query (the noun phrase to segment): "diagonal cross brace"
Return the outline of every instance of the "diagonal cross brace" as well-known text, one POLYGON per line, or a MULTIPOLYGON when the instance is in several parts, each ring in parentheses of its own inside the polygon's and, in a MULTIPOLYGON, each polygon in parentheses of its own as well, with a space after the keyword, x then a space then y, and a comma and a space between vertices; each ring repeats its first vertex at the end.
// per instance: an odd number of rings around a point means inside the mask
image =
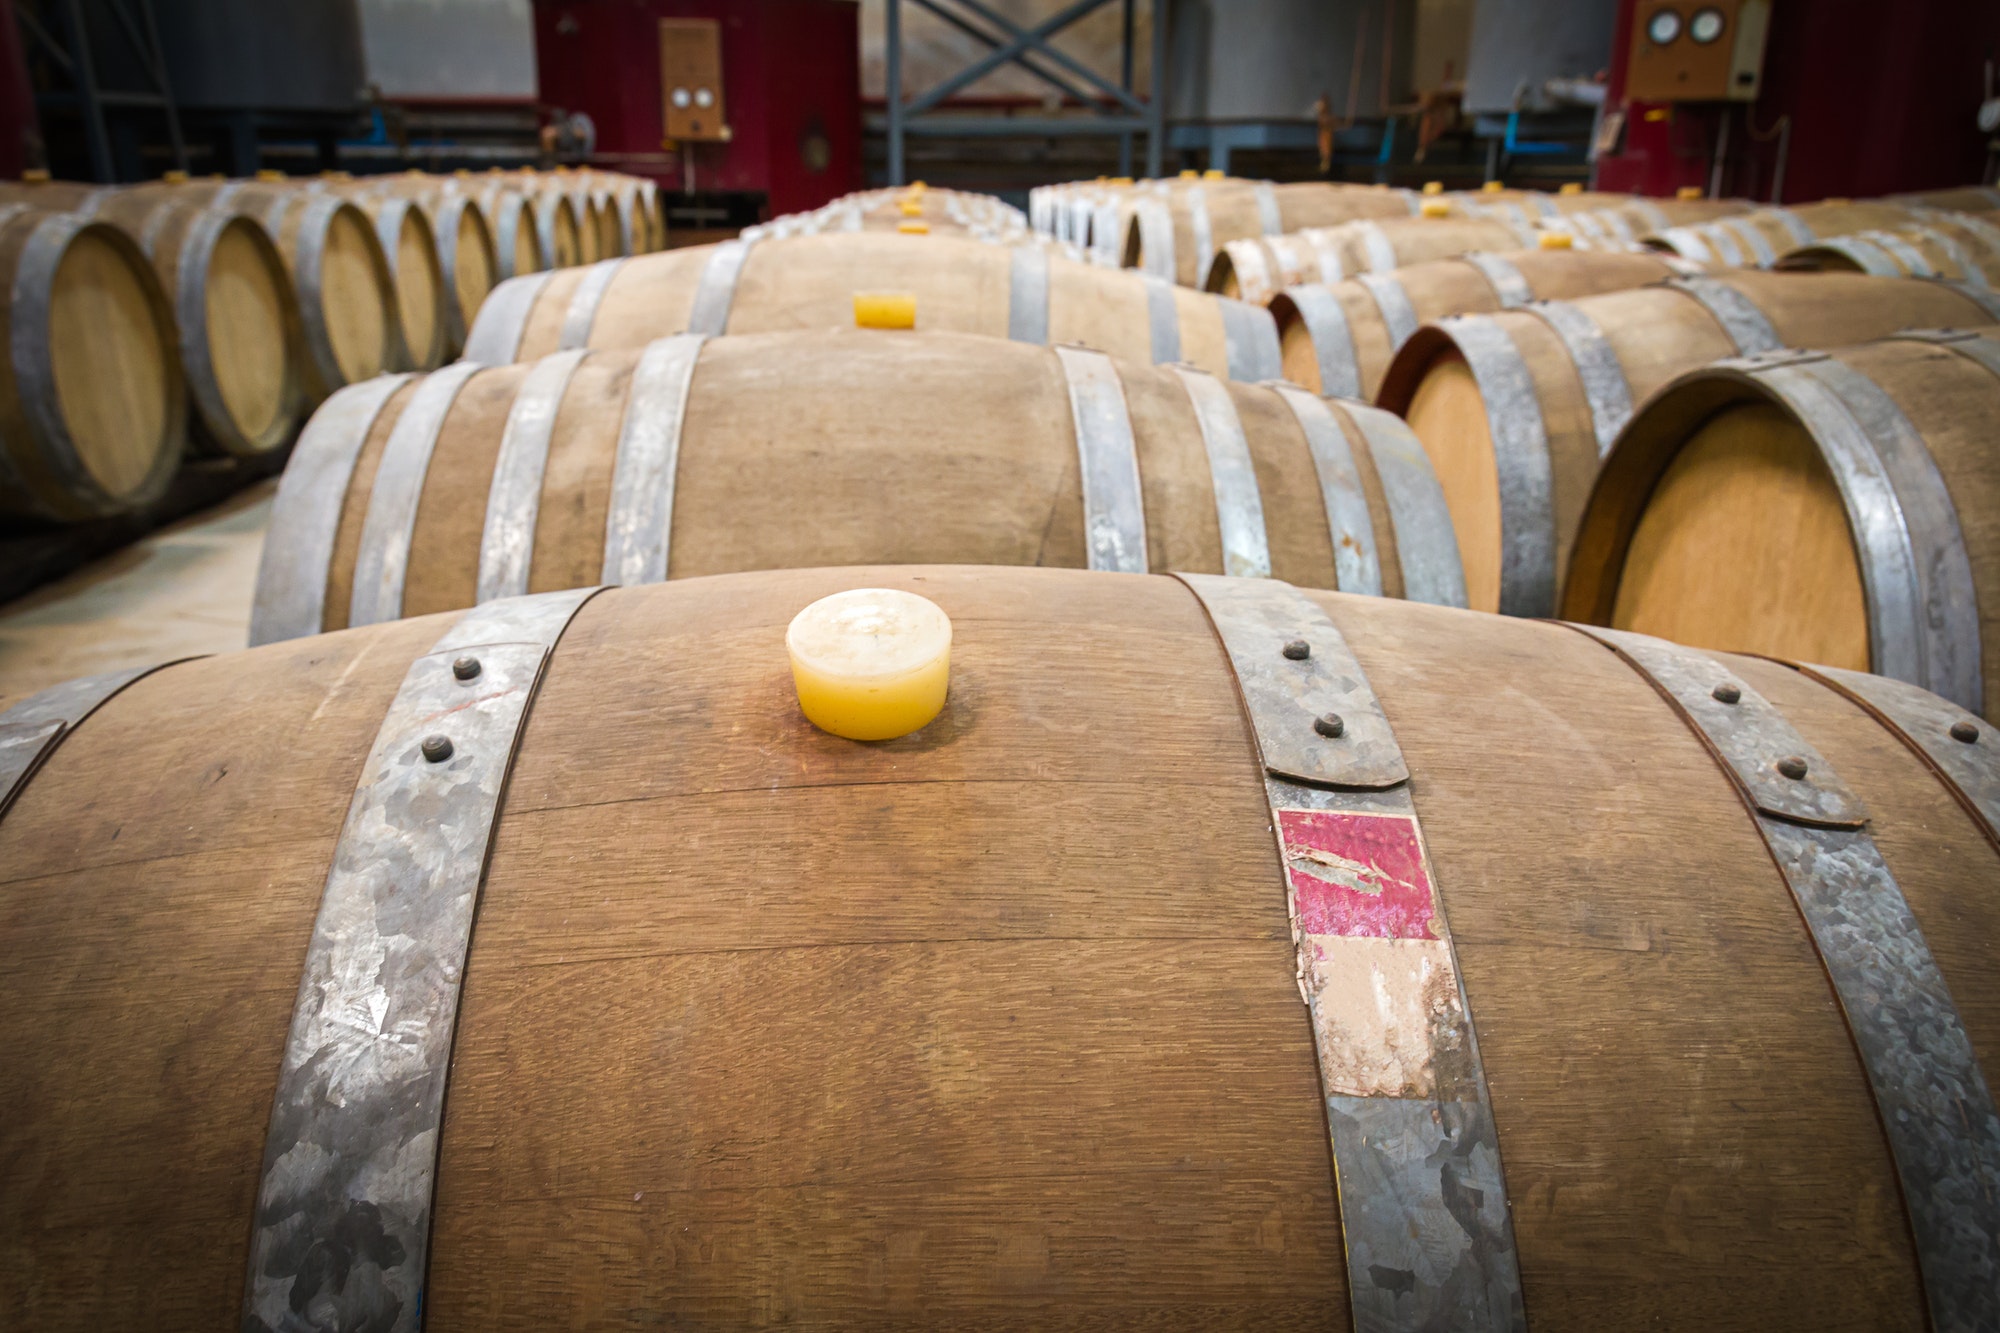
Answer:
MULTIPOLYGON (((911 0, 914 4, 990 49, 997 49, 1004 45, 1003 41, 945 7, 949 0, 911 0)), ((1031 61, 1027 55, 1019 54, 1012 58, 1014 63, 1081 103, 1089 104, 1094 100, 1092 96, 1059 75, 1031 61)))
POLYGON ((1026 31, 975 0, 951 0, 1001 30, 1012 39, 909 103, 904 109, 907 115, 924 112, 1006 63, 1024 63, 1018 58, 1033 51, 1099 88, 1134 112, 1145 113, 1147 104, 1049 44, 1047 39, 1107 4, 1112 0, 1080 0, 1026 31))

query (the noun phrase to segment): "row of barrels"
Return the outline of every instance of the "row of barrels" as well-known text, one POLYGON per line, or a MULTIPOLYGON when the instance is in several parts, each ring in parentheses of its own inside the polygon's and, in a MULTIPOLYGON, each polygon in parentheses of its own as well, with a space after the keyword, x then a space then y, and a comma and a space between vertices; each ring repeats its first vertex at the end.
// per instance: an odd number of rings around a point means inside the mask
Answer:
MULTIPOLYGON (((1629 631, 1466 614, 1482 428, 1504 528, 1609 397, 1581 329, 1563 310, 1630 297, 1638 320, 1845 340, 1983 309, 1947 283, 1861 274, 1688 273, 1665 256, 1534 248, 1508 261, 1560 300, 1421 325, 1384 377, 1429 349, 1439 386, 1400 414, 1285 383, 1269 311, 1162 279, 895 222, 774 235, 509 279, 488 297, 456 365, 348 384, 314 414, 281 484, 259 580, 252 650, 0 700, 0 1077, 15 1096, 0 1126, 0 1315, 23 1327, 403 1328, 644 1322, 982 1327, 1353 1324, 1356 1328, 1985 1327, 2000 1321, 2000 1122, 1982 1064, 2000 1055, 1999 759, 1982 709, 1778 649, 1708 653, 1629 631), (786 624, 816 598, 869 585, 923 595, 952 620, 950 699, 918 734, 862 745, 814 729, 794 703, 786 624)), ((1620 430, 1577 546, 1621 530, 1654 609, 1700 582, 1699 552, 1718 493, 1772 530, 1765 547, 1709 560, 1753 607, 1788 540, 1835 594, 1838 506, 1812 488, 1815 450, 1870 524, 1859 584, 1909 572, 1919 619, 1955 606, 1936 498, 1980 507, 1978 425, 2000 401, 2000 338, 1975 331, 1693 367, 1620 430), (1640 426, 1679 394, 1696 443, 1640 426)), ((1959 533, 1977 582, 2000 545, 1974 524, 1959 533)), ((1672 343, 1629 373, 1672 373, 1672 343)))
POLYGON ((253 458, 285 448, 314 404, 343 386, 393 370, 434 368, 458 354, 489 290, 510 276, 663 247, 664 225, 652 183, 608 172, 497 172, 483 174, 289 178, 271 171, 247 180, 191 179, 180 173, 129 188, 57 182, 39 173, 0 187, 0 225, 11 236, 0 257, 9 267, 8 356, 10 420, 0 437, 0 512, 66 522, 138 509, 161 494, 186 452, 253 458))

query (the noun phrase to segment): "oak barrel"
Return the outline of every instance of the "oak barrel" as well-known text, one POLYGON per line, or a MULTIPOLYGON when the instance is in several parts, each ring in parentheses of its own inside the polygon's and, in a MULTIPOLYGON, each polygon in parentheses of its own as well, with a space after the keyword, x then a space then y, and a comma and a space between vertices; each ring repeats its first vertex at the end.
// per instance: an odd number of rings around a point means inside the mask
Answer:
POLYGON ((1279 329, 1285 377, 1320 393, 1373 400, 1394 354, 1422 324, 1455 315, 1493 312, 1540 300, 1564 300, 1641 286, 1675 275, 1699 274, 1701 268, 1675 256, 1602 250, 1537 249, 1498 253, 1476 252, 1329 283, 1308 283, 1282 291, 1269 304, 1279 329))
POLYGON ((48 212, 17 202, 0 206, 0 290, 6 325, 6 355, 0 369, 0 512, 69 522, 127 512, 159 496, 181 460, 187 435, 186 394, 178 360, 172 311, 145 253, 122 229, 78 214, 48 212))
POLYGON ((1116 362, 1103 354, 952 334, 850 330, 664 339, 644 349, 563 352, 538 362, 481 369, 465 363, 424 380, 357 385, 326 404, 305 431, 276 499, 252 619, 253 643, 459 607, 521 592, 772 568, 882 562, 1000 564, 1272 574, 1302 584, 1462 605, 1463 592, 1443 498, 1416 441, 1395 417, 1357 403, 1326 403, 1294 387, 1227 383, 1194 369, 1116 362))
POLYGON ((1205 289, 1265 305, 1283 289, 1304 283, 1334 283, 1357 273, 1380 272, 1472 251, 1509 251, 1536 244, 1534 228, 1492 217, 1418 217, 1364 220, 1287 235, 1232 241, 1216 254, 1204 281, 1205 289))
POLYGON ((632 348, 682 330, 710 334, 854 327, 856 293, 888 290, 913 295, 917 330, 964 332, 1039 344, 1079 343, 1134 362, 1187 362, 1233 379, 1273 379, 1281 372, 1275 325, 1263 308, 1172 285, 1161 279, 1072 262, 1032 246, 1002 247, 956 237, 855 232, 739 240, 605 261, 601 265, 514 279, 494 289, 468 340, 466 357, 489 364, 536 358, 565 348, 632 348))
POLYGON ((1695 226, 1676 226, 1641 238, 1646 244, 1673 251, 1700 263, 1769 268, 1789 250, 1823 239, 1918 222, 1923 211, 1917 207, 1877 200, 1824 200, 1816 203, 1789 207, 1768 206, 1695 226))
MULTIPOLYGON (((1417 211, 1420 199, 1413 191, 1323 182, 1277 184, 1267 181, 1167 181, 1165 190, 1134 195, 1123 235, 1121 263, 1187 286, 1201 287, 1216 254, 1228 241, 1262 235, 1274 235, 1365 218, 1407 217, 1417 211)), ((1066 239, 1085 243, 1073 234, 1066 239)))
POLYGON ((1473 608, 1523 615, 1552 615, 1578 522, 1600 459, 1640 402, 1676 375, 1719 359, 1799 346, 1839 346, 1915 326, 1977 326, 2000 318, 1993 294, 1933 281, 1834 273, 1775 273, 1744 269, 1514 310, 1442 320, 1419 329, 1394 357, 1378 395, 1379 404, 1405 417, 1428 451, 1450 504, 1473 608))
MULTIPOLYGON (((1641 670, 1575 629, 1235 580, 1201 594, 1270 593, 1281 614, 1233 645, 1290 672, 1342 660, 1348 713, 1395 768, 1368 793, 1268 786, 1272 747, 1312 725, 1302 700, 1262 702, 1255 734, 1203 600, 1172 578, 937 566, 749 573, 507 608, 389 624, 166 667, 70 721, 0 820, 0 1083, 1 1314, 21 1329, 387 1327, 538 1329, 626 1325, 1159 1329, 1393 1326, 1428 1308, 1437 1324, 1602 1329, 1926 1328, 1929 1308, 1972 1328, 1993 1315, 1991 1287, 1953 1305, 1994 1240, 1973 1176, 1992 1157, 1991 1100, 1977 1067, 2000 1059, 1993 832, 1884 721, 1820 678, 1760 660, 1692 655, 1809 757, 1826 828, 1765 816, 1691 725, 1641 670), (950 700, 936 722, 902 741, 856 745, 813 730, 794 704, 784 629, 815 598, 869 585, 919 592, 953 618, 950 700), (1824 847, 1868 875, 1852 937, 1884 946, 1870 980, 1898 1004, 1928 964, 1918 1048, 1840 1002, 1855 970, 1799 906, 1843 886, 1785 876, 1771 848, 1824 847), (1959 1188, 1966 1263, 1924 1229, 1959 1188), (1891 1155, 1917 1118, 1939 1151, 1932 1176, 1891 1155), (1910 1085, 1953 1073, 1945 1108, 1910 1085)), ((1336 738, 1290 762, 1350 763, 1336 738)))
POLYGON ((534 273, 543 270, 537 218, 528 197, 508 185, 483 183, 474 188, 474 194, 492 230, 493 236, 496 281, 534 273))
POLYGON ((79 211, 122 228, 148 255, 172 313, 180 364, 199 429, 190 435, 190 444, 202 451, 249 457, 283 447, 291 440, 306 409, 306 354, 296 294, 280 253, 260 222, 209 204, 170 183, 122 188, 50 182, 0 186, 0 200, 79 211))
POLYGON ((1752 211, 1753 205, 1741 199, 1683 199, 1630 197, 1616 204, 1573 211, 1559 217, 1538 219, 1538 225, 1545 229, 1566 231, 1600 242, 1635 244, 1647 233, 1663 231, 1671 227, 1706 223, 1752 211))
POLYGON ((2000 287, 2000 212, 1981 215, 1939 212, 1925 215, 1920 222, 1823 239, 1781 255, 1776 266, 1783 269, 1856 271, 1886 276, 1938 277, 1990 288, 2000 287))
POLYGON ((372 217, 396 290, 396 308, 408 365, 425 370, 441 365, 452 350, 448 306, 455 298, 449 287, 429 209, 421 200, 405 195, 374 192, 353 192, 348 195, 372 217))
POLYGON ((1993 448, 1993 423, 2000 418, 2000 327, 1972 332, 1913 331, 1855 348, 1695 370, 1662 389, 1627 428, 1609 457, 1580 523, 1563 604, 1564 616, 1665 634, 1689 643, 1812 660, 1891 675, 1929 688, 1988 718, 2000 718, 2000 453, 1993 448))

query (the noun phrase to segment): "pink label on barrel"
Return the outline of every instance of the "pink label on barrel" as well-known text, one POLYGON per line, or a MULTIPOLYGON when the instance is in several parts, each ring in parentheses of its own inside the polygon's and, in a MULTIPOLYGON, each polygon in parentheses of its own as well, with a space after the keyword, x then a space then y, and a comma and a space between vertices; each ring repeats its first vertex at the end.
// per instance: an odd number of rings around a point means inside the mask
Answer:
POLYGON ((1432 887, 1413 816, 1303 810, 1277 810, 1278 831, 1301 934, 1416 939, 1439 938, 1432 887))

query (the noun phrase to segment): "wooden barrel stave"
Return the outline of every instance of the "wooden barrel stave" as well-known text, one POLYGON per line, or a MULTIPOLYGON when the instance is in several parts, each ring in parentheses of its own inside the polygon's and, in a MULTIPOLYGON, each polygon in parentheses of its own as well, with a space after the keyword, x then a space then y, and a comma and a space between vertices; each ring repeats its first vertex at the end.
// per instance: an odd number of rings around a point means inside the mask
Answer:
MULTIPOLYGON (((774 573, 605 593, 578 614, 541 687, 503 800, 458 1020, 424 1311, 431 1326, 582 1323, 609 1307, 746 1325, 780 1303, 798 1321, 1017 1326, 1046 1319, 1052 1298, 1100 1328, 1215 1321, 1282 1327, 1334 1320, 1345 1295, 1339 1210, 1263 789, 1230 676, 1197 603, 1172 582, 947 567, 774 573), (781 631, 798 606, 870 582, 922 591, 956 619, 954 698, 931 732, 884 749, 816 734, 792 708, 781 631), (1114 872, 1156 833, 1177 852, 1146 865, 1139 896, 1114 872)), ((1527 1304, 1541 1327, 1601 1329, 1665 1317, 1716 1328, 1924 1325, 1918 1273, 1879 1120, 1821 964, 1731 782, 1654 689, 1599 646, 1564 628, 1320 596, 1375 686, 1406 757, 1492 1088, 1527 1304), (1514 718, 1534 698, 1540 727, 1466 732, 1464 717, 1514 718)), ((438 617, 181 665, 130 686, 66 739, 0 825, 18 964, 0 976, 0 1059, 19 1109, 0 1126, 6 1160, 35 1162, 32 1194, 5 1176, 22 1321, 31 1327, 210 1326, 239 1317, 245 1234, 299 969, 355 777, 405 669, 450 622, 438 617)), ((1979 1055, 1994 1054, 1992 848, 1873 720, 1803 676, 1736 662, 1870 804, 1872 834, 1931 940, 1979 1055)))
POLYGON ((1495 218, 1457 216, 1442 218, 1419 217, 1365 220, 1273 238, 1234 240, 1218 252, 1206 276, 1205 289, 1266 305, 1283 288, 1314 282, 1338 281, 1350 275, 1378 272, 1476 250, 1512 250, 1534 242, 1532 229, 1495 218))
MULTIPOLYGON (((1494 315, 1465 317, 1471 328, 1449 323, 1425 326, 1399 351, 1380 387, 1380 404, 1406 417, 1431 454, 1454 515, 1473 608, 1536 615, 1550 615, 1598 462, 1618 421, 1599 421, 1568 345, 1541 314, 1504 310, 1494 315), (1503 522, 1501 490, 1531 476, 1498 456, 1544 468, 1545 517, 1535 526, 1503 522), (1499 407, 1477 385, 1484 361, 1468 365, 1465 345, 1476 334, 1490 350, 1474 354, 1517 368, 1506 372, 1526 387, 1522 403, 1499 407), (1519 456, 1506 444, 1496 456, 1494 440, 1532 435, 1519 456)), ((1612 388, 1634 407, 1676 375, 1719 358, 1786 345, 1836 346, 1914 326, 1971 325, 1989 321, 1975 295, 1941 283, 1850 275, 1760 273, 1745 270, 1680 286, 1663 285, 1593 296, 1574 303, 1605 341, 1612 388), (1748 305, 1762 345, 1740 346, 1695 291, 1716 283, 1748 305)))
MULTIPOLYGON (((961 336, 854 332, 756 335, 708 340, 694 361, 667 489, 671 525, 646 547, 666 577, 893 560, 1086 567, 1091 557, 1067 361, 1046 349, 961 336), (776 508, 792 517, 774 525, 761 517, 776 508)), ((278 499, 252 631, 258 641, 348 626, 360 606, 363 619, 463 608, 492 597, 484 545, 511 511, 493 497, 498 459, 531 376, 551 376, 546 459, 520 541, 529 557, 519 591, 550 591, 604 582, 619 454, 635 413, 635 349, 483 370, 459 386, 410 491, 377 498, 377 479, 419 382, 393 390, 375 411, 336 422, 336 402, 309 431, 278 499), (354 599, 374 510, 407 503, 414 495, 406 570, 387 605, 354 599), (321 458, 353 459, 320 483, 321 458), (313 584, 302 601, 293 588, 300 576, 313 584)), ((1456 602, 1456 552, 1437 538, 1450 527, 1417 443, 1393 419, 1358 404, 1328 404, 1314 417, 1351 456, 1352 473, 1330 513, 1319 457, 1295 402, 1273 388, 1235 384, 1225 390, 1253 472, 1256 518, 1273 573, 1298 583, 1456 602)), ((1146 556, 1151 569, 1228 570, 1223 536, 1215 472, 1184 371, 1110 362, 1131 428, 1146 556)))
POLYGON ((1229 241, 1340 223, 1358 218, 1405 218, 1416 210, 1415 197, 1405 191, 1319 182, 1277 187, 1268 182, 1171 181, 1162 190, 1136 198, 1120 248, 1122 263, 1191 287, 1202 287, 1215 254, 1229 241))
POLYGON ((1887 399, 1886 421, 1901 420, 1910 440, 1868 420, 1856 430, 1875 471, 1854 476, 1845 461, 1856 446, 1801 410, 1781 366, 1747 371, 1699 370, 1678 378, 1635 421, 1611 459, 1582 519, 1563 604, 1565 614, 1597 623, 1630 624, 1697 642, 1882 672, 1932 689, 1989 718, 2000 714, 2000 538, 1989 515, 2000 501, 2000 470, 1981 432, 2000 403, 2000 341, 1991 327, 1957 334, 1911 334, 1838 351, 1832 359, 1863 379, 1858 392, 1887 399), (1691 578, 1690 522, 1706 523, 1710 539, 1726 543, 1742 579, 1706 583, 1691 578), (1727 467, 1741 478, 1730 490, 1761 498, 1761 505, 1725 491, 1708 515, 1675 510, 1727 467), (1866 501, 1867 475, 1885 476, 1895 500, 1887 507, 1866 501), (1765 523, 1745 524, 1744 504, 1771 517, 1765 523), (1918 583, 1903 571, 1904 549, 1914 553, 1918 583))

